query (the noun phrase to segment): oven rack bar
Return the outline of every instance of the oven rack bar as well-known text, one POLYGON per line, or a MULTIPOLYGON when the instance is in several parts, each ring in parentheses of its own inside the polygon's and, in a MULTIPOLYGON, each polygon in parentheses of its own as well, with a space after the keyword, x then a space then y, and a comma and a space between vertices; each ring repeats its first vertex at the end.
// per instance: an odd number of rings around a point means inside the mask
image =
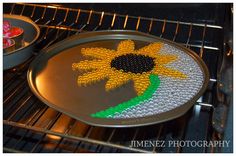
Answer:
POLYGON ((48 129, 45 129, 36 127, 28 126, 24 124, 19 123, 11 121, 3 120, 3 123, 7 125, 12 126, 29 130, 40 132, 46 134, 50 134, 52 135, 75 140, 86 142, 99 145, 106 146, 119 149, 129 150, 135 152, 145 153, 149 153, 153 151, 141 150, 143 149, 134 148, 118 144, 116 144, 108 142, 100 141, 92 139, 86 137, 82 137, 66 134, 59 133, 48 129))
MULTIPOLYGON (((79 29, 71 28, 64 26, 50 25, 46 25, 38 24, 39 27, 43 27, 49 29, 54 29, 65 30, 77 32, 81 32, 81 30, 79 29)), ((188 44, 189 47, 198 48, 202 48, 215 51, 219 51, 220 49, 218 47, 208 46, 204 46, 203 44, 203 46, 195 44, 188 44)), ((186 43, 178 43, 184 46, 186 46, 186 43)))
POLYGON ((16 150, 11 148, 3 147, 3 151, 9 152, 12 153, 24 153, 24 151, 16 150))
MULTIPOLYGON (((39 7, 44 8, 48 8, 62 10, 66 11, 68 14, 68 11, 72 11, 80 13, 80 12, 89 13, 91 18, 92 13, 94 14, 103 15, 114 16, 126 18, 136 19, 139 24, 140 20, 146 20, 151 22, 155 21, 159 22, 163 22, 175 24, 190 25, 201 27, 205 27, 219 29, 223 29, 223 27, 218 25, 205 24, 199 23, 194 23, 178 21, 162 19, 154 18, 143 17, 139 16, 140 17, 129 15, 125 15, 114 13, 106 12, 102 12, 91 10, 77 9, 65 7, 52 5, 33 4, 28 3, 17 3, 15 4, 22 5, 23 5, 22 13, 21 14, 23 13, 25 6, 39 7)), ((14 10, 14 6, 13 9, 11 10, 14 10)), ((43 15, 44 17, 44 14, 43 15)), ((127 23, 127 20, 126 21, 127 23)))

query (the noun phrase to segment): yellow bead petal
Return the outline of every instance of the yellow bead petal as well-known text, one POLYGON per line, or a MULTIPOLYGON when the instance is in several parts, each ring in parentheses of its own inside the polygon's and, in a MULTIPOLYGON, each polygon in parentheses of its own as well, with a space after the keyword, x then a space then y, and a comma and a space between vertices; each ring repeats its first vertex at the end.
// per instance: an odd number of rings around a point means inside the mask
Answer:
POLYGON ((99 81, 107 77, 108 75, 107 71, 105 70, 96 70, 94 71, 88 72, 84 74, 81 76, 79 76, 77 81, 79 86, 91 84, 99 81))
POLYGON ((102 60, 86 60, 82 61, 78 63, 74 63, 72 66, 72 68, 74 67, 75 69, 82 70, 98 69, 101 68, 107 68, 107 64, 108 64, 106 61, 102 60))
POLYGON ((183 79, 187 78, 187 76, 181 72, 173 69, 168 68, 161 66, 160 66, 156 68, 153 73, 159 75, 166 76, 170 77, 183 79))
POLYGON ((141 54, 153 57, 155 58, 158 54, 158 53, 162 47, 163 45, 162 43, 158 42, 154 43, 152 43, 147 46, 144 47, 138 50, 137 51, 138 54, 141 54))
POLYGON ((82 47, 81 52, 84 56, 90 56, 95 58, 104 59, 110 58, 115 51, 113 50, 108 49, 104 48, 83 48, 82 47))
POLYGON ((109 91, 116 88, 120 87, 120 86, 125 84, 126 83, 130 80, 130 78, 129 74, 122 73, 121 71, 115 70, 117 71, 113 71, 109 73, 109 79, 106 84, 105 87, 107 92, 108 91, 109 91))
POLYGON ((149 74, 146 74, 142 75, 133 77, 134 85, 135 90, 138 95, 142 95, 146 89, 147 89, 150 84, 149 78, 149 74))
POLYGON ((121 54, 133 52, 135 48, 135 45, 133 41, 131 40, 124 40, 126 41, 121 41, 118 46, 117 51, 117 53, 121 54))
POLYGON ((158 65, 160 65, 167 64, 176 60, 177 58, 177 56, 173 55, 157 55, 155 61, 158 67, 158 65))

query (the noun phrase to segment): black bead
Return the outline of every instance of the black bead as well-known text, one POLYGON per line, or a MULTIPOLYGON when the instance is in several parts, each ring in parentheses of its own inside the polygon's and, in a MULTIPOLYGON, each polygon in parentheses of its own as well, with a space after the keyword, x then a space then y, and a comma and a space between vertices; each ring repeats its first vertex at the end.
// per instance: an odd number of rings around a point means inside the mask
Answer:
POLYGON ((137 54, 125 54, 127 55, 122 55, 115 58, 111 61, 111 67, 113 67, 117 69, 118 70, 123 70, 125 72, 140 73, 151 71, 154 67, 155 66, 154 59, 154 58, 148 56, 137 54))

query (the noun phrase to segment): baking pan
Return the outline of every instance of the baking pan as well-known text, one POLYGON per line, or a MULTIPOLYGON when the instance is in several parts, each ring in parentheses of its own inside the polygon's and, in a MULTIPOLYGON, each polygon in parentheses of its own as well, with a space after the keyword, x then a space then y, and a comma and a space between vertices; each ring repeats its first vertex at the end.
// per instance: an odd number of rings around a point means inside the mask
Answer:
POLYGON ((3 20, 6 20, 10 22, 12 26, 16 26, 22 28, 24 31, 23 43, 21 47, 17 48, 15 48, 15 50, 9 52, 3 53, 3 68, 4 70, 9 69, 18 65, 26 61, 33 53, 33 49, 35 41, 37 40, 40 34, 40 30, 38 26, 30 19, 28 17, 16 15, 12 15, 4 14, 3 16, 3 20))
MULTIPOLYGON (((159 123, 179 117, 188 111, 202 94, 208 85, 209 77, 208 69, 202 60, 193 51, 173 42, 139 32, 133 31, 126 31, 114 30, 112 31, 103 31, 83 33, 68 38, 44 50, 31 64, 28 71, 28 82, 31 89, 36 96, 47 105, 76 119, 91 125, 106 127, 130 127, 141 126, 159 123), (126 53, 133 44, 137 50, 148 47, 151 49, 152 45, 160 45, 158 52, 146 51, 142 59, 145 58, 150 61, 151 56, 155 57, 154 61, 159 60, 151 64, 153 72, 155 64, 155 70, 158 75, 150 74, 150 70, 145 72, 135 74, 131 72, 128 73, 135 76, 144 76, 136 79, 131 79, 118 87, 113 87, 113 90, 105 90, 109 87, 108 82, 112 77, 104 76, 102 72, 113 70, 115 74, 118 72, 124 73, 126 70, 118 70, 116 63, 122 58, 128 56, 137 61, 141 55, 131 54, 126 53), (75 69, 79 63, 85 64, 93 59, 95 62, 101 60, 105 62, 104 66, 95 67, 100 71, 94 72, 95 66, 91 65, 80 66, 81 69, 75 69), (78 85, 83 83, 86 78, 95 80, 97 78, 93 83, 87 82, 82 85, 78 85), (145 79, 145 74, 149 75, 150 81, 145 79), (146 90, 142 89, 147 87, 146 82, 150 84, 146 90), (109 64, 109 58, 115 56, 109 64), (86 77, 89 72, 93 74, 86 77), (123 54, 121 54, 123 45, 123 54), (87 69, 89 70, 82 70, 82 68, 87 69), (144 87, 140 87, 141 83, 144 87)), ((113 77, 115 84, 126 78, 121 75, 116 78, 113 77)), ((138 70, 145 70, 149 67, 141 68, 138 70)))

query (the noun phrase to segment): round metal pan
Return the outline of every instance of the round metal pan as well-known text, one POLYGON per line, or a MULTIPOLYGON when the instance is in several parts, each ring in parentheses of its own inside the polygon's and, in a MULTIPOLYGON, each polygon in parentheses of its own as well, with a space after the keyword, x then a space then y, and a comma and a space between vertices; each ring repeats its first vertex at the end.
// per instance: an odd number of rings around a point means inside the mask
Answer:
POLYGON ((9 69, 18 65, 26 61, 33 53, 33 46, 35 42, 38 38, 40 34, 40 30, 38 26, 30 19, 28 17, 16 15, 12 15, 4 14, 3 16, 3 20, 9 21, 11 24, 11 25, 19 27, 23 29, 24 31, 24 33, 23 46, 14 50, 9 52, 3 53, 3 68, 4 70, 9 69))
POLYGON ((28 82, 31 89, 36 96, 47 105, 76 119, 91 125, 106 127, 131 127, 149 125, 167 121, 178 117, 187 112, 204 92, 208 84, 209 78, 208 69, 202 60, 192 51, 176 43, 153 36, 134 31, 122 31, 106 31, 83 33, 71 37, 48 48, 39 55, 32 63, 28 71, 28 82), (81 73, 73 71, 71 68, 72 63, 87 59, 80 53, 81 48, 96 47, 102 47, 112 49, 116 49, 116 48, 120 41, 129 39, 132 40, 136 43, 136 48, 140 48, 153 42, 161 42, 167 45, 170 45, 186 54, 196 63, 203 75, 202 84, 197 93, 186 102, 175 108, 160 113, 141 117, 121 118, 93 118, 90 114, 104 109, 110 106, 114 106, 120 103, 136 96, 136 92, 134 91, 132 82, 128 83, 124 86, 112 92, 106 92, 104 88, 107 79, 85 87, 79 87, 77 84, 77 78, 81 73))

